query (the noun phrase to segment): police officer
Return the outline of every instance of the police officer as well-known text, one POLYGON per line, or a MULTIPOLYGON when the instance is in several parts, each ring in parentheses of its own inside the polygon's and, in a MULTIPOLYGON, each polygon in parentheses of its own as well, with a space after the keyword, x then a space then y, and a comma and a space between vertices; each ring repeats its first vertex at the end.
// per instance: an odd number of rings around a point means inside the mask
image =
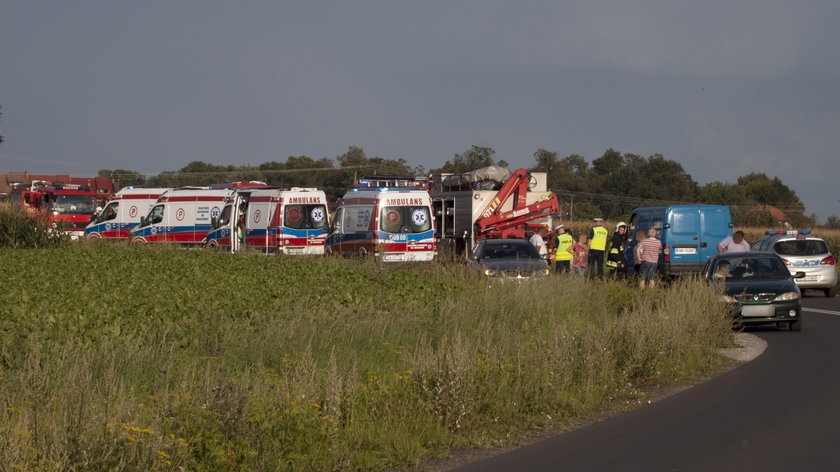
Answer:
POLYGON ((615 231, 611 238, 610 250, 607 258, 606 265, 610 272, 610 276, 615 278, 622 279, 625 271, 624 257, 622 253, 622 247, 627 235, 626 233, 627 227, 624 222, 619 222, 616 226, 615 231))
POLYGON ((573 237, 567 229, 562 225, 558 225, 555 229, 555 233, 556 235, 554 243, 555 249, 555 269, 556 273, 571 272, 571 261, 573 256, 568 250, 574 243, 573 237))
POLYGON ((588 250, 589 254, 588 259, 588 266, 590 277, 595 277, 597 272, 598 278, 603 278, 604 274, 604 254, 606 249, 608 237, 608 231, 603 225, 603 219, 599 218, 594 218, 594 227, 590 230, 589 235, 588 250))

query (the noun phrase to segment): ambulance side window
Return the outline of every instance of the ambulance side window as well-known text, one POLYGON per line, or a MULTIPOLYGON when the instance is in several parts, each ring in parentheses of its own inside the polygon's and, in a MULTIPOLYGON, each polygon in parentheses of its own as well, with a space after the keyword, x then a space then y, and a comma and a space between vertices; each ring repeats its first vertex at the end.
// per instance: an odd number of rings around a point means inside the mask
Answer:
POLYGON ((343 227, 342 222, 343 220, 344 210, 345 209, 341 208, 336 211, 334 218, 334 227, 333 232, 339 234, 343 234, 343 227))
POLYGON ((221 227, 227 225, 229 222, 232 209, 232 205, 225 206, 220 215, 218 220, 217 227, 221 227))
POLYGON ((160 223, 163 218, 164 209, 164 205, 155 205, 150 211, 147 220, 147 224, 153 224, 160 223))
POLYGON ((102 210, 98 219, 99 222, 112 220, 117 217, 119 202, 115 202, 110 204, 103 210, 102 210))

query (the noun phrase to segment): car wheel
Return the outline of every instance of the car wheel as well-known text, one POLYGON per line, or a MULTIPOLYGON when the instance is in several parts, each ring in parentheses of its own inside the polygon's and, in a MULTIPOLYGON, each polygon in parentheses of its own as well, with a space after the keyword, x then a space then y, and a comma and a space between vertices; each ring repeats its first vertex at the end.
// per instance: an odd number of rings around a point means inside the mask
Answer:
POLYGON ((830 288, 824 289, 825 296, 828 297, 832 297, 832 298, 836 296, 837 288, 835 287, 830 288))
POLYGON ((802 320, 795 320, 797 321, 793 321, 789 322, 789 330, 797 332, 801 331, 802 327, 802 320))

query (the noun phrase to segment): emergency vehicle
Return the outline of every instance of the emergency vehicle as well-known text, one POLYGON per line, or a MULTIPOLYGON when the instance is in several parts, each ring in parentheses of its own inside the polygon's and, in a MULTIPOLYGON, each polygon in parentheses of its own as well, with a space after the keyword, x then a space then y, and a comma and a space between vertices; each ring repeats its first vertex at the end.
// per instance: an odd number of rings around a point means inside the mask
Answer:
POLYGON ((290 189, 239 188, 226 199, 220 215, 212 221, 212 229, 207 233, 205 244, 211 248, 225 248, 235 253, 245 247, 255 248, 268 252, 276 252, 282 254, 291 254, 324 255, 325 228, 328 224, 327 199, 323 191, 313 188, 302 188, 294 187, 290 189))
POLYGON ((142 217, 139 224, 130 231, 129 238, 132 242, 153 243, 160 243, 201 244, 205 239, 207 233, 211 227, 211 219, 220 215, 226 198, 234 192, 227 189, 218 190, 190 187, 169 190, 163 193, 151 208, 146 216, 142 217))
POLYGON ((139 224, 141 217, 145 216, 163 193, 171 189, 168 188, 143 188, 127 187, 118 191, 112 199, 106 204, 105 208, 98 213, 85 230, 85 236, 89 238, 128 238, 131 229, 139 224))
POLYGON ((341 200, 334 216, 331 230, 326 239, 325 250, 326 254, 363 255, 372 255, 388 262, 411 261, 430 261, 434 259, 436 250, 435 229, 432 213, 432 203, 428 192, 423 187, 371 187, 355 188, 347 192, 341 200))
POLYGON ((470 254, 478 241, 485 239, 509 238, 524 239, 527 233, 540 227, 551 228, 553 215, 559 210, 559 203, 555 194, 547 189, 547 174, 520 168, 511 172, 505 167, 492 166, 461 174, 442 174, 436 177, 431 185, 435 219, 441 250, 449 254, 470 254))
POLYGON ((88 188, 77 185, 51 185, 44 181, 34 181, 27 184, 19 184, 14 187, 10 196, 13 210, 25 212, 35 215, 43 215, 52 228, 67 232, 73 240, 83 235, 85 227, 89 224, 96 210, 96 204, 97 194, 88 188))

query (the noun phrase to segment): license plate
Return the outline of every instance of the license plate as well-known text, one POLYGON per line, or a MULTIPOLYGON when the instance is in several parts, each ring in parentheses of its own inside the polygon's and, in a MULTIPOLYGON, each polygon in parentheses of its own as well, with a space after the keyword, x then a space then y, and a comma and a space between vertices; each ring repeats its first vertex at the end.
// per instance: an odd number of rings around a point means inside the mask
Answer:
POLYGON ((404 256, 403 254, 386 254, 382 257, 384 261, 399 261, 403 260, 404 256))
POLYGON ((285 250, 287 254, 302 254, 305 250, 305 248, 299 247, 286 247, 285 250))
POLYGON ((741 308, 741 316, 746 317, 770 317, 774 315, 775 311, 775 307, 772 305, 743 305, 741 308))
POLYGON ((678 247, 676 248, 675 249, 675 254, 695 254, 697 253, 697 249, 693 247, 678 247))
POLYGON ((809 275, 805 277, 801 280, 808 281, 817 281, 819 280, 819 276, 815 275, 809 275))

